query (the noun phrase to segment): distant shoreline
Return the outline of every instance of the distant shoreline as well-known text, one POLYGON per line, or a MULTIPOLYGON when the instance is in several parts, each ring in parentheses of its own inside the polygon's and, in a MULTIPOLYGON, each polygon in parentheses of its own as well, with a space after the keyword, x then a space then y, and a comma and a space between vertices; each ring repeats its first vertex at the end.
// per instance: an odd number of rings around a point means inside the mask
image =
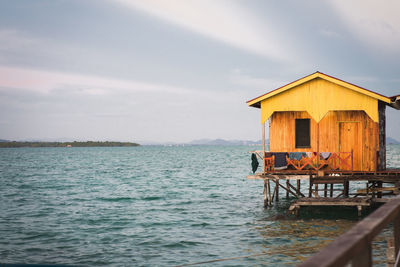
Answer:
POLYGON ((13 141, 9 142, 0 142, 0 148, 12 148, 35 147, 130 147, 141 146, 137 143, 125 142, 119 142, 107 141, 103 142, 97 141, 90 141, 82 142, 78 141, 68 142, 26 142, 13 141))

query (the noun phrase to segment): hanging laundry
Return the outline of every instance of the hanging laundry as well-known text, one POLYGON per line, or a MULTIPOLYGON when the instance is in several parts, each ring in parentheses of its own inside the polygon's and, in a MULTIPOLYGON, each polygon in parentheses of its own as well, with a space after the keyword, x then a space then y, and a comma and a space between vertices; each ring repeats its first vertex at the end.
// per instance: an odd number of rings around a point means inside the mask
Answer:
POLYGON ((324 160, 328 160, 331 155, 331 152, 321 152, 320 154, 320 158, 324 160))
POLYGON ((290 159, 293 160, 298 160, 298 161, 302 159, 302 158, 306 156, 306 153, 304 152, 290 152, 290 159))
POLYGON ((259 163, 257 157, 255 153, 252 153, 251 157, 252 163, 251 162, 252 168, 253 173, 255 173, 259 165, 259 163))
POLYGON ((281 169, 286 169, 287 167, 287 163, 286 156, 289 154, 285 152, 276 152, 274 153, 275 159, 274 169, 278 170, 281 169))

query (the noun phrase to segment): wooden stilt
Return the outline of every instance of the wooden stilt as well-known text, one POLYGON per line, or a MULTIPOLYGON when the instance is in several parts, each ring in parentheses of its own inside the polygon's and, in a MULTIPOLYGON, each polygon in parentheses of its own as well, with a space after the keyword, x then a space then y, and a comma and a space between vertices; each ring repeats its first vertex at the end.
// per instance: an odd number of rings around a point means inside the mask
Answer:
POLYGON ((330 197, 333 197, 334 184, 330 184, 330 197))
POLYGON ((268 191, 269 203, 270 207, 272 205, 272 201, 271 192, 270 180, 266 181, 268 182, 267 185, 268 191))
POLYGON ((344 196, 347 197, 349 196, 349 181, 345 181, 344 184, 344 196))
POLYGON ((301 183, 299 179, 297 179, 297 194, 300 195, 301 189, 301 183))
POLYGON ((295 216, 298 217, 299 215, 300 206, 297 206, 295 209, 295 216))
POLYGON ((276 183, 275 190, 276 191, 275 198, 276 202, 280 201, 279 200, 279 179, 278 179, 276 180, 275 181, 275 185, 276 183))
POLYGON ((358 214, 359 218, 361 216, 362 212, 362 206, 357 206, 358 214))
POLYGON ((375 192, 376 184, 375 182, 372 182, 372 198, 375 198, 376 194, 375 192))
POLYGON ((312 185, 313 187, 312 178, 312 174, 310 174, 309 181, 309 198, 313 197, 312 196, 312 185))
POLYGON ((319 193, 318 184, 315 184, 314 187, 314 195, 315 197, 319 197, 319 193))
POLYGON ((328 184, 325 184, 324 187, 324 197, 327 197, 328 188, 328 184))
MULTIPOLYGON (((383 184, 380 180, 378 183, 377 181, 377 184, 378 188, 382 188, 383 184)), ((382 198, 382 192, 378 191, 377 196, 377 198, 382 198)))
POLYGON ((268 203, 267 188, 267 182, 268 181, 264 180, 264 192, 263 190, 264 196, 264 207, 268 207, 268 203))
POLYGON ((276 192, 275 188, 274 188, 271 200, 273 203, 274 197, 275 199, 276 192))
MULTIPOLYGON (((289 190, 286 190, 286 199, 290 198, 289 197, 289 190)), ((286 184, 287 188, 289 188, 290 182, 289 180, 286 180, 286 184)))

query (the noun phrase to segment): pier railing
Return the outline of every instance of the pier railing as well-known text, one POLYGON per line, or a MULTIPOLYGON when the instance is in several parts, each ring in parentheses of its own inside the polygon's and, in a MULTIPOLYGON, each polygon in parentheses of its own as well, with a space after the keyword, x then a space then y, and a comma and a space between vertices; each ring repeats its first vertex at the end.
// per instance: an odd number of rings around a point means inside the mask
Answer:
POLYGON ((250 151, 250 153, 254 153, 264 162, 263 166, 264 170, 262 171, 265 173, 275 172, 278 170, 283 172, 290 171, 290 169, 297 171, 317 171, 322 169, 334 171, 353 170, 353 152, 270 152, 266 151, 263 156, 263 151, 250 151), (284 157, 284 165, 278 166, 281 168, 276 168, 276 158, 278 154, 284 157))
POLYGON ((400 242, 400 195, 387 203, 365 218, 348 231, 339 237, 318 253, 312 256, 302 263, 297 266, 302 267, 329 267, 346 266, 349 264, 354 267, 363 266, 364 267, 372 266, 372 241, 385 227, 391 223, 393 223, 394 248, 395 262, 394 266, 400 266, 400 256, 399 252, 400 242))

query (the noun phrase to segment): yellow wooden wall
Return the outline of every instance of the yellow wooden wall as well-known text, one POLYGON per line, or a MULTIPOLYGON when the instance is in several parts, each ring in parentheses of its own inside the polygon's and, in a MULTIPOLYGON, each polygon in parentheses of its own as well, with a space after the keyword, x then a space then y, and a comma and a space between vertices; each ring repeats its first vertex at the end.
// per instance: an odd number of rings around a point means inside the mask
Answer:
MULTIPOLYGON (((379 150, 379 124, 375 122, 363 111, 330 111, 319 121, 319 152, 339 152, 339 126, 340 122, 359 122, 361 133, 361 139, 359 143, 361 146, 360 153, 354 153, 358 157, 353 160, 360 163, 354 166, 355 170, 372 171, 376 170, 377 151, 379 150)), ((270 151, 275 152, 298 152, 317 151, 317 140, 318 130, 317 123, 306 111, 288 111, 284 112, 274 112, 271 117, 270 126, 270 151), (295 148, 295 119, 300 119, 302 118, 310 118, 310 148, 295 148)), ((346 143, 346 140, 341 141, 346 143)))
POLYGON ((318 122, 331 110, 361 110, 366 112, 374 122, 378 122, 378 99, 372 97, 368 95, 347 88, 338 84, 320 78, 316 78, 307 82, 306 82, 261 101, 261 123, 264 123, 275 111, 306 111, 318 122))

